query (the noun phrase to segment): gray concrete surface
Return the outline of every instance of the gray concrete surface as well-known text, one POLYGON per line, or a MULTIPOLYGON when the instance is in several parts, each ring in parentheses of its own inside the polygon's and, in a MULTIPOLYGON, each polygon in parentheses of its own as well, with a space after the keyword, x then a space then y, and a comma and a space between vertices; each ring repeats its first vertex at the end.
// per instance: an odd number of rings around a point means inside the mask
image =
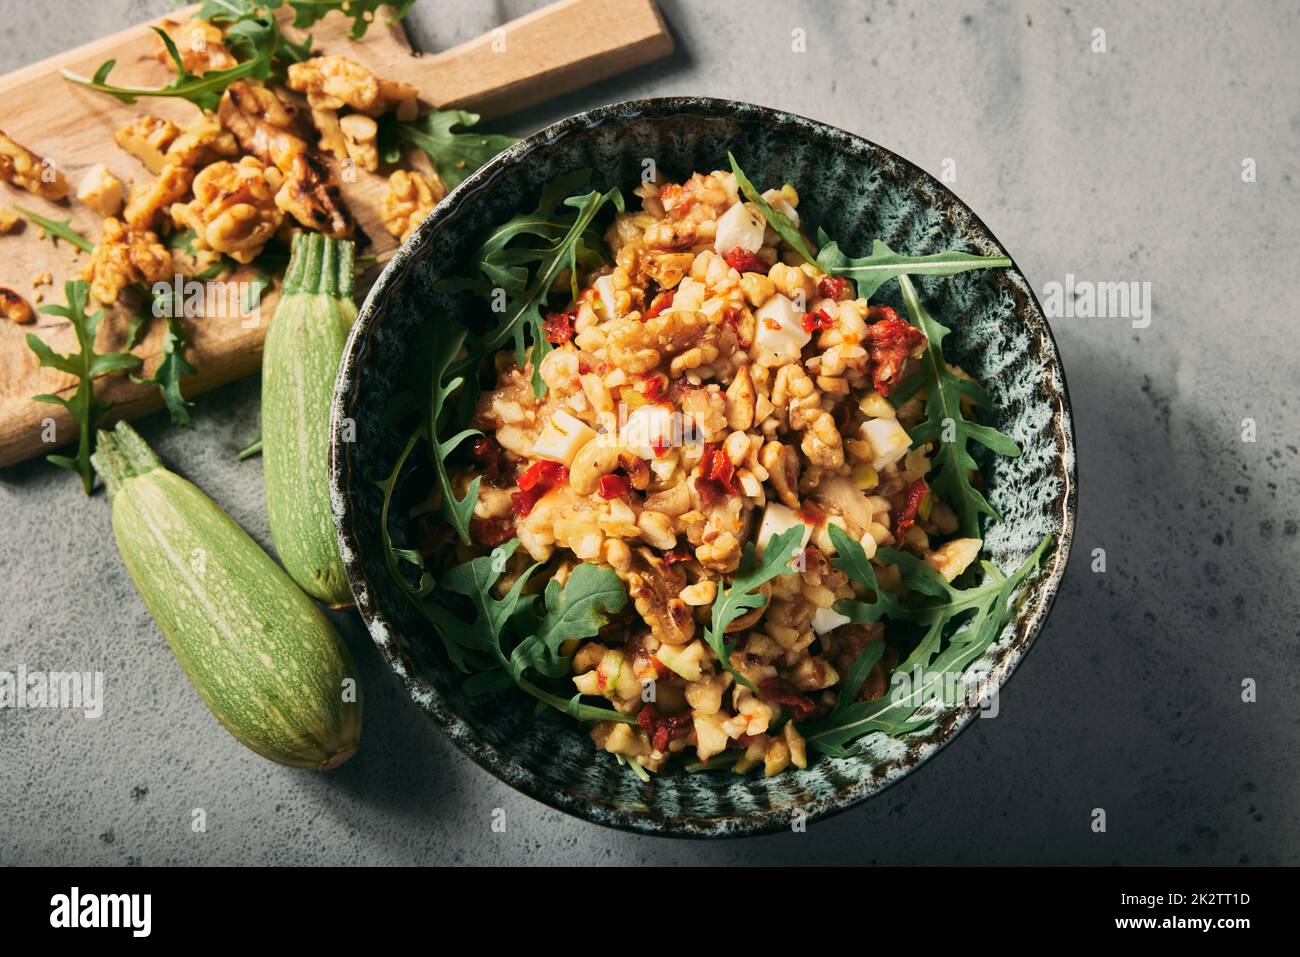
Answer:
MULTIPOLYGON (((665 61, 510 118, 501 128, 521 135, 579 109, 631 96, 698 93, 740 97, 802 113, 869 136, 938 175, 955 159, 955 190, 987 221, 1039 289, 1072 273, 1081 279, 1150 281, 1155 309, 1148 329, 1117 318, 1054 322, 1072 389, 1079 442, 1081 510, 1074 558, 1051 622, 1003 696, 998 720, 980 721, 927 767, 867 805, 800 833, 709 845, 627 836, 571 819, 515 793, 460 756, 401 694, 359 627, 343 618, 370 693, 363 753, 337 773, 321 776, 282 769, 255 758, 218 729, 182 676, 119 565, 103 495, 86 500, 72 476, 36 461, 0 473, 0 669, 84 669, 107 673, 107 709, 98 722, 57 711, 0 711, 0 863, 602 864, 671 863, 1300 863, 1300 724, 1297 720, 1298 420, 1300 349, 1294 338, 1300 144, 1300 14, 1293 3, 853 3, 662 0, 680 49, 665 61), (1241 702, 1244 678, 1257 681, 1258 703, 1241 702), (790 52, 793 29, 806 30, 807 53, 790 52), (490 830, 493 808, 506 809, 506 833, 490 830), (1106 833, 1091 830, 1093 808, 1106 809, 1106 833), (1106 573, 1089 568, 1095 548, 1106 549, 1106 573), (193 809, 206 811, 206 833, 190 830, 193 809), (1243 158, 1256 161, 1257 182, 1242 182, 1243 158), (1244 418, 1256 421, 1258 441, 1241 440, 1244 418), (1105 29, 1107 53, 1091 51, 1096 28, 1105 29)), ((258 386, 247 380, 202 398, 188 433, 152 417, 141 426, 169 463, 193 477, 265 544, 260 463, 233 458, 258 425, 258 386)), ((0 68, 8 70, 166 9, 166 2, 102 0, 36 4, 2 0, 0 68)), ((421 0, 409 26, 421 49, 440 49, 485 31, 534 5, 421 0)))

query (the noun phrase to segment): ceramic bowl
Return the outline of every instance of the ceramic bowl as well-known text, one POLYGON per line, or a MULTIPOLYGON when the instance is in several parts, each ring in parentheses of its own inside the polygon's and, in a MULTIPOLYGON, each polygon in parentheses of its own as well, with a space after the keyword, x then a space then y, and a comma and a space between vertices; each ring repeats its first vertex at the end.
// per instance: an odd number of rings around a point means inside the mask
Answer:
MULTIPOLYGON (((1008 253, 972 211, 937 181, 902 157, 857 136, 805 118, 750 104, 705 98, 664 98, 620 103, 573 116, 544 129, 496 157, 450 193, 387 265, 367 297, 349 341, 337 385, 334 415, 355 422, 355 442, 336 442, 331 457, 334 508, 343 555, 358 607, 377 646, 414 700, 467 756, 504 781, 551 806, 597 823, 650 834, 703 837, 759 833, 788 827, 797 815, 809 821, 862 802, 915 769, 956 736, 975 714, 969 705, 946 711, 927 729, 904 741, 875 736, 860 756, 836 759, 812 755, 807 770, 791 769, 773 778, 671 769, 643 783, 595 746, 578 724, 559 714, 537 716, 532 699, 513 691, 476 699, 465 695, 437 640, 405 602, 385 571, 378 518, 382 496, 374 481, 389 474, 403 440, 380 421, 389 399, 405 387, 418 328, 431 320, 432 283, 465 270, 459 261, 482 231, 533 205, 542 186, 560 174, 590 167, 597 188, 619 185, 629 197, 650 158, 670 179, 726 167, 729 149, 759 188, 793 182, 801 195, 799 212, 806 222, 825 228, 850 255, 863 255, 876 237, 903 254, 922 254, 955 248, 986 254, 1008 253)), ((993 399, 992 423, 1012 436, 1024 450, 1020 458, 998 458, 987 466, 988 496, 1003 518, 986 531, 987 555, 1007 571, 1015 567, 1046 534, 1054 537, 1038 572, 1024 587, 1021 611, 980 663, 997 686, 1006 680, 1040 633, 1066 566, 1077 502, 1072 422, 1064 371, 1047 321, 1025 277, 1013 267, 918 282, 930 313, 953 328, 945 351, 987 387, 993 399)), ((898 284, 891 281, 875 298, 898 305, 898 284)))

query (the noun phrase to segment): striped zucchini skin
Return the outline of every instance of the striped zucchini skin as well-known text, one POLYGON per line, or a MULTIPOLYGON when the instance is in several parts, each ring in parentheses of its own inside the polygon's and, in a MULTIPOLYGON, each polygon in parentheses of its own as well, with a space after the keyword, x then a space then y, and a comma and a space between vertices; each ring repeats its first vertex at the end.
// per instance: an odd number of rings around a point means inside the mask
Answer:
POLYGON ((349 332, 358 312, 353 301, 353 244, 305 232, 296 236, 282 292, 265 341, 262 374, 262 420, 264 483, 272 541, 287 572, 308 594, 333 607, 351 605, 353 599, 340 556, 330 505, 328 473, 329 422, 334 384, 349 332))
MULTIPOLYGON (((239 525, 193 484, 160 466, 111 479, 96 461, 112 496, 112 523, 119 551, 138 592, 207 707, 236 739, 260 755, 284 765, 327 770, 342 763, 357 750, 361 730, 362 698, 353 662, 333 625, 272 559, 239 525), (350 679, 356 701, 344 701, 345 679, 350 679)), ((100 453, 118 437, 101 433, 100 453)))

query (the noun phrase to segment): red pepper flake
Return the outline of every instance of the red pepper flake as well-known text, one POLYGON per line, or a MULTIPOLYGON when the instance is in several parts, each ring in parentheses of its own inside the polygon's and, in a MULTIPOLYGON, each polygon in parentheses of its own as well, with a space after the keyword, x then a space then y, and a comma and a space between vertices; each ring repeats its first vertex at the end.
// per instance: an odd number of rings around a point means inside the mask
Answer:
POLYGON ((742 247, 734 247, 724 257, 725 262, 731 267, 742 273, 751 272, 766 274, 766 270, 763 263, 755 253, 742 247))
POLYGON ((637 715, 637 724, 651 735, 653 747, 657 750, 663 752, 667 751, 670 741, 688 735, 694 723, 690 711, 675 715, 665 715, 659 712, 652 703, 647 703, 637 715))
POLYGON ((871 306, 867 312, 871 324, 867 326, 865 344, 868 350, 873 384, 880 396, 887 396, 899 383, 898 377, 904 364, 912 352, 926 340, 923 333, 898 316, 893 308, 886 306, 871 306))
POLYGON ((662 437, 658 437, 653 440, 650 446, 656 459, 664 456, 671 447, 670 441, 662 437))
POLYGON ((519 517, 526 517, 541 498, 555 487, 568 483, 568 468, 562 464, 550 461, 539 461, 524 472, 519 478, 518 483, 520 491, 512 495, 513 512, 519 517))
POLYGON ((560 345, 571 340, 575 332, 576 309, 564 312, 551 312, 546 315, 544 323, 544 331, 547 341, 555 345, 560 345))
POLYGON ((681 546, 662 553, 662 559, 666 567, 676 563, 692 560, 694 556, 693 552, 689 547, 681 546))
POLYGON ((816 708, 816 704, 785 679, 777 677, 763 680, 759 686, 761 697, 765 700, 777 703, 788 710, 792 719, 797 722, 804 721, 816 708))
POLYGON ((810 312, 804 315, 802 320, 802 324, 804 331, 810 334, 817 330, 823 330, 832 328, 835 323, 834 319, 822 308, 815 313, 810 312))
POLYGON ((714 443, 705 443, 700 465, 699 475, 696 480, 696 489, 707 504, 713 504, 728 495, 738 494, 738 485, 735 476, 735 469, 724 447, 714 443))
POLYGON ((849 281, 842 277, 826 275, 818 281, 818 293, 824 298, 828 298, 837 301, 847 298, 849 291, 849 281))
POLYGON ((471 539, 477 544, 487 547, 495 547, 515 537, 516 532, 514 520, 507 518, 494 518, 486 519, 475 517, 471 519, 469 528, 471 539))
POLYGON ((765 317, 763 320, 765 327, 773 331, 779 331, 781 327, 778 321, 770 317, 765 317))
POLYGON ((602 499, 610 500, 622 497, 628 493, 631 487, 627 478, 617 474, 611 473, 599 477, 597 492, 602 499))
POLYGON ((929 490, 924 479, 918 479, 908 489, 903 507, 898 517, 894 531, 896 542, 901 544, 905 532, 915 523, 919 508, 922 501, 929 490))
POLYGON ((651 303, 650 307, 646 310, 642 317, 642 321, 647 321, 656 317, 668 308, 672 303, 675 296, 676 289, 670 289, 656 295, 651 303))

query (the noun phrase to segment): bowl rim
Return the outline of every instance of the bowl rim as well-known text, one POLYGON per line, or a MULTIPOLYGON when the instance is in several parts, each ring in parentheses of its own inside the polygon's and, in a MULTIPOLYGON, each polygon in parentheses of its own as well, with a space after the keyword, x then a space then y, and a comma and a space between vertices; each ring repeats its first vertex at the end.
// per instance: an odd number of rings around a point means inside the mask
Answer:
MULTIPOLYGON (((1050 562, 1041 569, 1035 606, 1023 606, 996 686, 1003 687, 1033 647, 1055 603, 1072 548, 1078 503, 1077 452, 1069 391, 1059 347, 1037 295, 1012 256, 979 216, 952 190, 906 158, 859 135, 807 117, 758 104, 715 97, 677 96, 625 100, 586 110, 553 123, 501 152, 451 190, 388 261, 366 296, 347 341, 332 401, 329 459, 331 503, 341 555, 358 611, 379 651, 414 702, 465 756, 506 784, 552 808, 598 825, 633 833, 676 838, 748 837, 783 831, 791 826, 791 807, 709 818, 657 813, 651 802, 644 809, 595 800, 557 785, 502 754, 450 706, 437 688, 412 673, 389 636, 398 630, 380 609, 360 558, 351 485, 352 476, 351 443, 341 442, 339 424, 357 400, 363 347, 381 321, 382 304, 430 236, 499 175, 573 133, 615 122, 689 114, 752 120, 877 150, 938 194, 943 194, 1012 261, 1008 271, 1020 277, 1029 302, 1042 319, 1045 359, 1059 382, 1059 408, 1053 412, 1052 428, 1061 449, 1063 483, 1057 540, 1049 549, 1050 562)), ((945 713, 944 727, 938 740, 920 742, 917 759, 881 780, 858 781, 828 798, 817 798, 803 819, 807 823, 828 819, 878 795, 928 763, 971 724, 976 710, 967 704, 945 713)))

